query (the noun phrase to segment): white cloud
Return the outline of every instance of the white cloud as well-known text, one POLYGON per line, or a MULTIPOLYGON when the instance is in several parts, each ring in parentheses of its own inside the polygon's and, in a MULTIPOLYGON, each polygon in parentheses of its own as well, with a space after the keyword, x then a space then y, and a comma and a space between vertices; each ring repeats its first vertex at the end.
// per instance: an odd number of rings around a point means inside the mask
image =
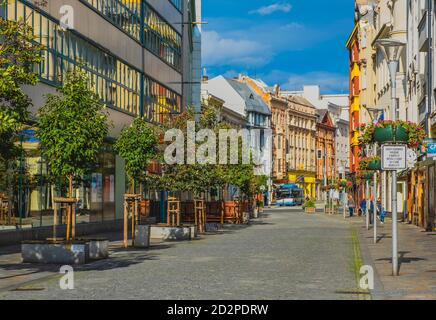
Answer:
POLYGON ((262 44, 253 40, 239 38, 225 37, 222 36, 215 31, 206 31, 202 33, 202 57, 204 65, 228 65, 251 66, 262 66, 266 64, 270 61, 271 55, 265 52, 265 45, 262 44))
POLYGON ((250 11, 249 14, 259 14, 263 16, 272 14, 276 12, 282 12, 287 13, 291 11, 292 7, 289 3, 283 2, 279 2, 270 5, 261 7, 255 10, 250 11))
POLYGON ((272 79, 273 75, 287 76, 287 78, 281 80, 276 78, 277 83, 282 83, 282 88, 286 90, 301 90, 304 85, 319 85, 322 91, 327 92, 343 93, 347 92, 349 84, 349 80, 347 75, 321 71, 317 71, 300 74, 291 73, 289 74, 281 73, 276 71, 271 75, 267 77, 272 79))

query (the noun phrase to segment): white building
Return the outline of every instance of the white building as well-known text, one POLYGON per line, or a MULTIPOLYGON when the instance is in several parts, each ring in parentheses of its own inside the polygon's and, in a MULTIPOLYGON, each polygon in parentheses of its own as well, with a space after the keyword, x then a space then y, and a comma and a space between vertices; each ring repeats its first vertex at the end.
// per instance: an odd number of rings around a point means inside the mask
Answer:
POLYGON ((235 79, 231 79, 220 76, 215 77, 202 84, 202 91, 213 95, 224 100, 224 107, 246 118, 245 127, 249 131, 251 147, 259 157, 259 173, 268 176, 271 182, 272 164, 272 146, 271 123, 271 112, 268 106, 257 93, 246 84, 235 79))
POLYGON ((305 85, 302 91, 282 91, 281 95, 286 97, 291 96, 300 96, 306 99, 318 109, 328 109, 333 118, 334 123, 337 128, 336 137, 336 167, 340 176, 345 178, 345 174, 349 172, 349 107, 349 98, 348 94, 333 94, 321 95, 320 90, 320 86, 316 85, 305 85))

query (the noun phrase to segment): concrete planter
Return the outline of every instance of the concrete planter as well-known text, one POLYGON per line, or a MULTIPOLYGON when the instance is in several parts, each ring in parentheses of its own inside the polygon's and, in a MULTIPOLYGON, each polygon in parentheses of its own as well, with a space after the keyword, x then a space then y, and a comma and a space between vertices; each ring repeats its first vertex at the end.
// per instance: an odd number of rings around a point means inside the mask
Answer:
POLYGON ((251 217, 254 219, 260 218, 259 217, 259 209, 256 207, 254 207, 252 211, 251 217))
POLYGON ((177 241, 190 240, 195 237, 195 233, 193 230, 196 226, 179 226, 173 227, 165 225, 152 225, 150 228, 150 238, 153 239, 165 241, 177 241))
POLYGON ((17 230, 17 228, 14 224, 13 226, 0 226, 0 231, 4 231, 2 230, 6 231, 17 230))
POLYGON ((216 232, 220 230, 221 228, 221 224, 217 223, 206 223, 206 232, 216 232))
POLYGON ((79 239, 79 240, 87 243, 88 244, 89 252, 89 259, 94 260, 98 260, 105 259, 109 257, 109 240, 104 238, 95 238, 93 239, 79 239))
POLYGON ((32 263, 55 264, 84 264, 89 258, 89 244, 83 241, 75 241, 71 243, 40 241, 26 241, 21 244, 23 262, 32 263))
POLYGON ((135 229, 135 234, 134 247, 143 248, 148 248, 150 245, 150 225, 137 225, 135 229))
POLYGON ((243 212, 242 217, 242 223, 244 224, 248 224, 250 219, 250 213, 248 212, 243 212))

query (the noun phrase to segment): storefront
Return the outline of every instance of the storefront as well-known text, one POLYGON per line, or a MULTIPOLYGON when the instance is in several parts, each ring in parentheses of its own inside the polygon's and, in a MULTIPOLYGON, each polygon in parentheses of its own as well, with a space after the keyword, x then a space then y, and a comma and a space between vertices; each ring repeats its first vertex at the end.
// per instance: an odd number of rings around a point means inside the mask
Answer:
MULTIPOLYGON (((1 175, 0 192, 3 198, 11 198, 8 205, 11 209, 13 221, 0 221, 2 225, 12 225, 17 224, 24 227, 31 227, 50 226, 53 222, 53 197, 66 196, 68 184, 60 179, 55 179, 49 173, 47 166, 38 149, 39 143, 35 135, 35 130, 24 130, 21 136, 22 154, 14 169, 14 176, 5 173, 1 175)), ((88 175, 82 176, 74 181, 74 196, 78 199, 77 210, 77 223, 101 222, 120 218, 120 208, 116 209, 117 199, 121 204, 123 194, 125 189, 124 164, 115 154, 110 143, 105 143, 99 156, 97 162, 88 175), (117 182, 124 185, 117 187, 117 182)))
POLYGON ((418 163, 409 175, 408 186, 408 197, 407 201, 408 213, 408 221, 413 224, 414 224, 429 231, 435 230, 436 224, 436 161, 431 159, 418 163))

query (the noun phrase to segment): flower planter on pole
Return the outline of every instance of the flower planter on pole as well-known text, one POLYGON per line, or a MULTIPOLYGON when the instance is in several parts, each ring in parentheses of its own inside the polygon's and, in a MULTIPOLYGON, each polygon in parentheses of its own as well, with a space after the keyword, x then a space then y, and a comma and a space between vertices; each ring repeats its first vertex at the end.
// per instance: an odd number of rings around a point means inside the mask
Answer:
POLYGON ((405 127, 399 126, 390 125, 383 128, 375 128, 374 133, 374 139, 375 141, 380 143, 397 142, 403 142, 406 143, 410 139, 405 127))
POLYGON ((376 160, 368 162, 368 164, 367 169, 370 170, 381 170, 381 160, 376 160))

